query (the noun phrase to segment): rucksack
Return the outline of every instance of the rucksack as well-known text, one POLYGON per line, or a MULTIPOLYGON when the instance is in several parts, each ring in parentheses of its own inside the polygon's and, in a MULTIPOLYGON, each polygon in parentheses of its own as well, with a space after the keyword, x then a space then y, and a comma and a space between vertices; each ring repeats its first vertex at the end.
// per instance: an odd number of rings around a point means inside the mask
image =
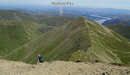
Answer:
POLYGON ((44 59, 42 57, 39 57, 39 62, 42 62, 40 63, 44 62, 44 59))

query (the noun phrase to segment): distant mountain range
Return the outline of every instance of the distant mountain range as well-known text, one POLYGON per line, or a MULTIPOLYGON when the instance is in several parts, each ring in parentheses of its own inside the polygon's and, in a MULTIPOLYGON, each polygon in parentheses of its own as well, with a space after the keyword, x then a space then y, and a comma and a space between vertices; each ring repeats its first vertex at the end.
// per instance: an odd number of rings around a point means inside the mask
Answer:
POLYGON ((0 5, 0 9, 3 9, 10 10, 8 9, 13 10, 17 10, 21 11, 34 13, 37 14, 49 14, 59 16, 59 11, 61 7, 63 10, 63 16, 76 17, 83 16, 87 18, 88 19, 93 20, 95 21, 104 19, 104 17, 110 18, 121 15, 125 15, 130 14, 130 10, 122 9, 106 8, 94 8, 82 7, 66 6, 65 7, 61 6, 28 6, 30 5, 26 6, 18 6, 20 7, 16 6, 4 6, 0 5), (97 16, 92 16, 95 15, 97 16), (99 16, 101 17, 98 17, 99 16))

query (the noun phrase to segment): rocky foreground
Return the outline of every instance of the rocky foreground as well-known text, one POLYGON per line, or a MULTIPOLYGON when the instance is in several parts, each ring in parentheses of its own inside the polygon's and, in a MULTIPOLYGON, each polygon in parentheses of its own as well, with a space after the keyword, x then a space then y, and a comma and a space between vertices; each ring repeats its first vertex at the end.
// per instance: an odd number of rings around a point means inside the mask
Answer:
POLYGON ((130 67, 117 66, 108 64, 98 63, 79 63, 69 62, 59 61, 49 62, 45 62, 41 64, 36 65, 26 64, 22 62, 17 62, 9 61, 1 60, 0 63, 0 75, 130 75, 130 67))

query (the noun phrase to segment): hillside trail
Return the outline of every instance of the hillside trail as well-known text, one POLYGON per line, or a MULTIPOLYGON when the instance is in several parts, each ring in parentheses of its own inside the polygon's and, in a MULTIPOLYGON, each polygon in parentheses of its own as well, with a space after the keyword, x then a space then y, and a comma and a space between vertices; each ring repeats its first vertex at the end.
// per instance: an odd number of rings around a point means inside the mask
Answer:
POLYGON ((26 64, 22 62, 17 62, 2 60, 0 60, 0 75, 130 75, 130 67, 124 67, 107 64, 99 63, 76 63, 72 62, 58 61, 49 62, 45 62, 41 64, 34 65, 28 64, 26 64))

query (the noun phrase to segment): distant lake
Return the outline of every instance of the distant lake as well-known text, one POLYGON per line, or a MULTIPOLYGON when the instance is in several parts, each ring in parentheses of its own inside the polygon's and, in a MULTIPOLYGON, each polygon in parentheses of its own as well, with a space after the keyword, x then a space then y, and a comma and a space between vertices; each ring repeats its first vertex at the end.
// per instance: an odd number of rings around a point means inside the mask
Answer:
POLYGON ((105 17, 97 15, 90 15, 95 17, 102 18, 94 21, 98 22, 99 24, 103 24, 105 21, 113 19, 109 17, 105 17))
POLYGON ((111 19, 112 18, 108 18, 104 19, 96 20, 96 22, 99 22, 97 23, 102 24, 106 21, 111 19))

